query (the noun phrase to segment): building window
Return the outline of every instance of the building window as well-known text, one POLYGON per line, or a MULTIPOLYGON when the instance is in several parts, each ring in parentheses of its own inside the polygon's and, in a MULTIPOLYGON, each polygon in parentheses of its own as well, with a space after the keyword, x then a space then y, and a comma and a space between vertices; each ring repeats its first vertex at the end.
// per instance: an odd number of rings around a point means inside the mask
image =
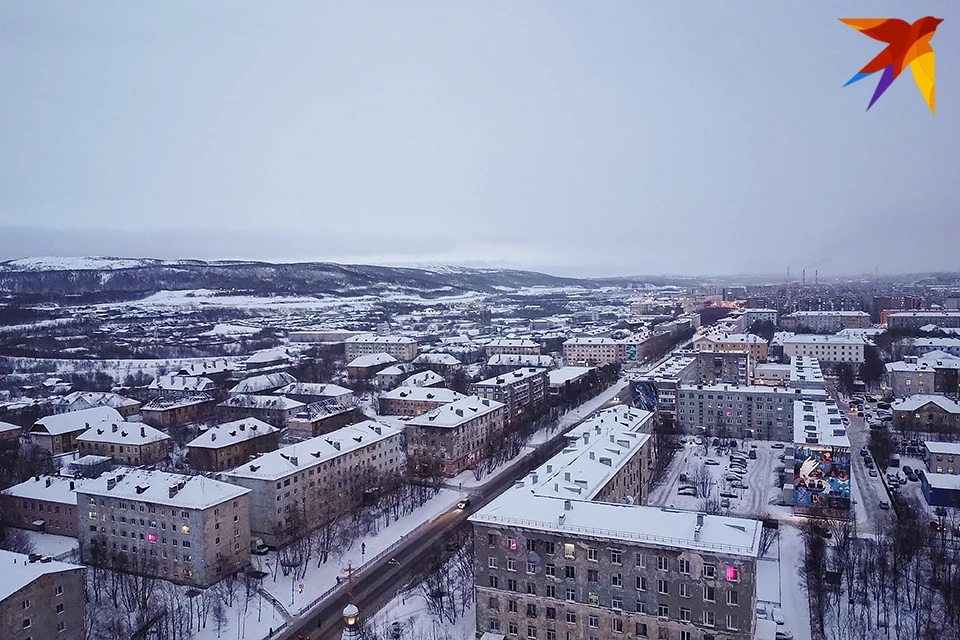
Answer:
POLYGON ((702 570, 702 575, 707 578, 716 578, 716 566, 712 564, 704 564, 702 570))
POLYGON ((647 591, 647 578, 643 576, 636 576, 636 589, 640 591, 647 591))
POLYGON ((565 578, 570 579, 575 579, 575 567, 573 566, 565 566, 565 578))
POLYGON ((611 550, 611 564, 616 565, 622 565, 622 551, 618 550, 611 550))
POLYGON ((730 606, 739 606, 739 594, 736 590, 727 591, 727 604, 730 606))
POLYGON ((599 571, 594 569, 588 569, 588 582, 597 583, 599 582, 599 571))
POLYGON ((567 611, 565 614, 565 619, 567 623, 574 624, 577 622, 577 616, 575 612, 567 611))
POLYGON ((491 618, 489 621, 489 629, 492 631, 499 631, 501 627, 499 619, 495 618, 491 618))
POLYGON ((712 611, 704 611, 702 620, 704 625, 712 627, 715 626, 715 613, 712 611))
POLYGON ((527 630, 527 638, 532 640, 537 638, 537 628, 531 625, 528 625, 527 630))
POLYGON ((554 564, 546 564, 545 567, 545 575, 551 577, 555 577, 556 573, 554 564))
POLYGON ((25 610, 26 609, 30 608, 31 604, 29 599, 26 599, 21 602, 21 609, 25 610))
POLYGON ((647 637, 648 633, 647 628, 647 624, 645 623, 637 622, 635 625, 635 632, 637 636, 643 637, 647 637))
POLYGON ((526 570, 528 574, 535 574, 536 572, 536 566, 535 562, 529 561, 526 564, 526 570))
POLYGON ((533 617, 533 618, 537 617, 537 608, 536 604, 527 604, 527 608, 526 613, 527 617, 533 617))
POLYGON ((26 618, 22 620, 22 627, 23 629, 27 629, 31 627, 31 620, 30 618, 26 618))
POLYGON ((667 580, 659 579, 658 582, 658 594, 669 595, 669 583, 667 580))
POLYGON ((726 620, 726 628, 730 630, 739 630, 738 617, 736 614, 728 614, 726 620))
POLYGON ((646 568, 646 560, 643 554, 638 552, 636 555, 635 564, 637 568, 646 568))
POLYGON ((575 549, 574 545, 569 543, 564 543, 564 557, 568 559, 573 559, 575 556, 575 549))
POLYGON ((517 623, 513 622, 509 622, 508 625, 508 634, 510 635, 514 635, 514 636, 518 634, 518 627, 517 623))
POLYGON ((598 561, 598 549, 592 547, 588 549, 588 560, 594 562, 598 561))
POLYGON ((552 598, 556 598, 556 587, 553 585, 546 585, 546 596, 552 598))
POLYGON ((518 612, 518 604, 516 600, 509 600, 508 603, 508 611, 514 613, 518 612))
POLYGON ((497 567, 497 558, 492 556, 491 556, 489 557, 488 558, 488 568, 496 569, 497 567))
POLYGON ((513 591, 514 592, 518 591, 518 584, 517 580, 513 579, 508 579, 507 583, 507 587, 509 591, 513 591))
POLYGON ((611 608, 618 610, 622 610, 623 604, 622 598, 618 597, 613 597, 612 599, 611 608))
POLYGON ((592 614, 588 616, 588 624, 590 628, 599 628, 599 617, 592 614))
POLYGON ((599 605, 599 594, 595 592, 589 592, 588 596, 588 600, 589 604, 595 605, 599 605))
POLYGON ((508 538, 508 549, 513 550, 517 550, 517 539, 513 538, 508 538))
POLYGON ((669 571, 669 559, 662 556, 657 556, 657 567, 659 571, 669 571))
POLYGON ((556 620, 556 607, 546 607, 545 615, 546 619, 552 620, 556 620))
POLYGON ((557 640, 556 631, 549 628, 546 632, 546 640, 557 640))
POLYGON ((680 607, 680 615, 679 619, 684 622, 691 622, 692 618, 691 609, 680 607))
POLYGON ((565 600, 572 602, 576 601, 576 596, 575 589, 571 588, 567 588, 565 591, 565 600))
POLYGON ((489 586, 492 588, 499 588, 499 580, 497 576, 492 575, 490 576, 489 577, 489 586))
POLYGON ((690 561, 685 559, 678 559, 678 567, 679 573, 684 574, 690 574, 690 561))
POLYGON ((55 589, 55 596, 59 596, 63 594, 63 586, 61 585, 57 585, 55 589))
POLYGON ((618 573, 612 573, 611 576, 611 585, 615 587, 622 587, 623 585, 622 574, 618 573))
POLYGON ((669 618, 669 607, 661 603, 658 607, 658 616, 662 618, 669 618))
POLYGON ((516 571, 516 560, 512 558, 507 558, 507 570, 510 571, 516 571))
POLYGON ((679 583, 678 588, 680 597, 689 598, 691 597, 691 589, 689 584, 685 583, 679 583))
POLYGON ((737 567, 728 565, 726 568, 726 579, 729 581, 739 581, 739 570, 737 567))
POLYGON ((692 635, 690 631, 683 631, 683 629, 680 633, 680 640, 692 640, 692 635))
POLYGON ((533 582, 527 582, 526 585, 527 590, 527 594, 534 595, 536 595, 536 584, 533 582))

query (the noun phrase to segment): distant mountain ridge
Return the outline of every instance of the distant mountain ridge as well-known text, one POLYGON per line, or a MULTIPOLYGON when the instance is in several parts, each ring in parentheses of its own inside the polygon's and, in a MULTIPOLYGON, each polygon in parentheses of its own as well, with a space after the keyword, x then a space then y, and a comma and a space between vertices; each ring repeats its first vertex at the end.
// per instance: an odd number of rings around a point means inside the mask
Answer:
POLYGON ((249 261, 162 260, 147 258, 118 258, 110 257, 64 258, 51 257, 0 261, 0 293, 34 296, 44 299, 64 296, 92 294, 144 295, 163 290, 209 289, 258 292, 264 294, 357 296, 398 290, 416 292, 426 297, 466 292, 497 293, 529 287, 577 287, 588 288, 645 284, 650 281, 638 278, 587 279, 555 276, 538 272, 508 269, 473 268, 441 265, 422 268, 328 263, 273 263, 249 261))

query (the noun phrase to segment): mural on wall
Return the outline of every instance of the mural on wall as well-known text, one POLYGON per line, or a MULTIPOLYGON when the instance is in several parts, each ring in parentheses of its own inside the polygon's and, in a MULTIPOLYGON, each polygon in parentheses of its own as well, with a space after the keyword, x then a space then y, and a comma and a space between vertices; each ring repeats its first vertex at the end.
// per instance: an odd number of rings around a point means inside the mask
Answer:
POLYGON ((794 506, 850 510, 850 451, 842 448, 795 445, 794 506))

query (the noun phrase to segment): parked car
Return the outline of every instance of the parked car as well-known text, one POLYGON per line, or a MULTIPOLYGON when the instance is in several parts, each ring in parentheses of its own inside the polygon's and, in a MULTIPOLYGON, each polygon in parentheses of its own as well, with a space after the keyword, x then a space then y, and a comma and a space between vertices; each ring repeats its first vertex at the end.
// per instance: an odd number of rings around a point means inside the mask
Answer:
POLYGON ((723 508, 729 508, 731 503, 729 499, 725 498, 723 498, 720 502, 720 506, 723 508))
POLYGON ((719 494, 721 498, 738 498, 739 496, 735 492, 727 491, 723 491, 719 494))
POLYGON ((772 618, 778 626, 783 625, 785 621, 783 613, 780 607, 774 607, 772 611, 772 618))
POLYGON ((735 481, 737 482, 732 482, 731 485, 734 488, 744 490, 748 489, 749 487, 741 481, 735 481))
POLYGON ((749 459, 757 459, 757 454, 756 450, 752 449, 751 449, 748 455, 749 459))
POLYGON ((704 461, 704 464, 710 466, 717 466, 720 464, 717 460, 713 459, 708 459, 704 461))
POLYGON ((906 479, 910 481, 919 481, 919 476, 915 473, 911 472, 911 473, 906 474, 906 479))
POLYGON ((878 474, 876 470, 874 469, 870 469, 868 472, 868 473, 870 477, 878 477, 878 474))
POLYGON ((772 445, 773 450, 774 449, 784 449, 785 447, 784 443, 777 442, 772 445))
POLYGON ((913 472, 913 470, 910 466, 906 465, 905 464, 902 468, 905 474, 909 474, 913 472))
POLYGON ((879 504, 880 509, 885 510, 889 510, 890 508, 890 503, 886 500, 881 500, 880 499, 879 504))
POLYGON ((697 492, 695 488, 691 487, 682 487, 678 489, 678 495, 686 496, 695 497, 697 496, 697 492))
POLYGON ((868 452, 866 448, 864 447, 863 446, 860 450, 860 455, 864 457, 868 456, 868 452))
POLYGON ((793 640, 794 637, 791 631, 784 629, 778 628, 775 635, 775 640, 793 640))

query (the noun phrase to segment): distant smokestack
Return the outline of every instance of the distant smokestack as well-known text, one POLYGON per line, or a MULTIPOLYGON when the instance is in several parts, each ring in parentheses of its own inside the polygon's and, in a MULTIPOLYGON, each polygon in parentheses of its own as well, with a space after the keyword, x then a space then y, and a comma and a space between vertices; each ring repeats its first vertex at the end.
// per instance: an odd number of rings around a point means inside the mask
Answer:
POLYGON ((803 269, 802 272, 802 285, 805 286, 805 269, 803 269))

